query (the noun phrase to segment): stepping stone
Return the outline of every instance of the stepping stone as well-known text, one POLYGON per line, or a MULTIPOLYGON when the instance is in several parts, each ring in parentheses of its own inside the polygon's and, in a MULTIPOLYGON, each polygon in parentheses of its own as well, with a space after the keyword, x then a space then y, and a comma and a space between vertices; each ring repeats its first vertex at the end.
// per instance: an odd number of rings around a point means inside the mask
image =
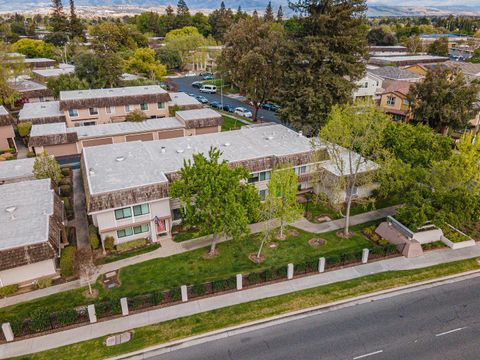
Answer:
POLYGON ((114 283, 110 283, 112 284, 108 284, 107 287, 110 289, 115 288, 118 286, 114 283))
POLYGON ((130 341, 131 339, 131 332, 127 332, 117 335, 110 336, 106 339, 105 344, 108 348, 109 347, 125 343, 130 341))
POLYGON ((112 272, 106 273, 105 276, 107 278, 115 277, 116 276, 116 272, 114 271, 112 272))

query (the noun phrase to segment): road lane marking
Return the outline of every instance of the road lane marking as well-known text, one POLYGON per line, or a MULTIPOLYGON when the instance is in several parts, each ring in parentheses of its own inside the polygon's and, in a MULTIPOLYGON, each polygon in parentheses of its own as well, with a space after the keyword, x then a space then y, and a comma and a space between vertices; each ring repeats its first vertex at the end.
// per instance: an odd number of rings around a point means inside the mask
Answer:
POLYGON ((458 328, 444 332, 434 335, 437 337, 445 335, 456 332, 460 331, 464 329, 465 329, 465 327, 462 327, 458 328))
POLYGON ((365 358, 370 356, 378 354, 383 353, 383 350, 380 350, 366 354, 355 357, 352 359, 355 360, 365 358))

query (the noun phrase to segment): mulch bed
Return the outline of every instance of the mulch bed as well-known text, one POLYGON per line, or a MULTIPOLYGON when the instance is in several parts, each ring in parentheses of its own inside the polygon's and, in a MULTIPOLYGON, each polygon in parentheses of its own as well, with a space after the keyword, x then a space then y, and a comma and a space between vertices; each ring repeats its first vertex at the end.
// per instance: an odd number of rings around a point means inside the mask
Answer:
POLYGON ((308 242, 311 247, 316 248, 320 247, 326 244, 327 242, 326 240, 319 238, 313 238, 308 241, 308 242))
POLYGON ((263 263, 265 261, 265 257, 264 255, 260 255, 260 257, 257 257, 257 253, 253 253, 248 256, 248 257, 251 261, 257 264, 263 263))

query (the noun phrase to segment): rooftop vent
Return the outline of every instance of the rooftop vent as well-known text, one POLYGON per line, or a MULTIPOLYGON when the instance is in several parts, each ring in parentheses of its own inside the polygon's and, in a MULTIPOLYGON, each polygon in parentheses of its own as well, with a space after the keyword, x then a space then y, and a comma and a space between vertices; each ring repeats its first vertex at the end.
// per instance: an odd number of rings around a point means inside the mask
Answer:
POLYGON ((41 108, 44 109, 47 107, 45 105, 41 105, 41 108))
POLYGON ((184 152, 184 150, 182 149, 177 149, 176 152, 180 154, 184 152))
POLYGON ((89 175, 93 176, 94 174, 95 176, 95 172, 93 168, 90 168, 89 171, 89 175))
POLYGON ((6 206, 5 211, 11 214, 16 210, 16 207, 14 206, 9 206, 11 207, 7 207, 6 206))
POLYGON ((166 151, 166 150, 165 146, 162 146, 161 149, 161 153, 165 153, 166 151))
POLYGON ((116 157, 115 161, 120 162, 121 162, 125 160, 125 157, 123 156, 120 156, 116 157))
POLYGON ((228 147, 232 144, 229 142, 225 142, 224 145, 226 147, 228 147))
POLYGON ((273 135, 269 135, 264 139, 269 140, 273 140, 274 138, 274 136, 273 135))
POLYGON ((299 131, 298 134, 299 137, 302 137, 303 136, 303 132, 301 131, 299 131))

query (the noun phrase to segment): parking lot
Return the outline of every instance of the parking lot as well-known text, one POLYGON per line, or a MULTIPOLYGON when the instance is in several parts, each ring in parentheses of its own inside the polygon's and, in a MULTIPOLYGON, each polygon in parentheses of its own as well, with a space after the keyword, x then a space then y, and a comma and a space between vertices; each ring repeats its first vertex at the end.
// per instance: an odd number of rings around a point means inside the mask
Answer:
MULTIPOLYGON (((184 92, 188 94, 202 95, 210 101, 208 102, 217 101, 222 103, 222 98, 220 93, 220 89, 218 89, 216 94, 211 94, 203 93, 197 88, 190 85, 196 81, 202 81, 202 78, 199 76, 191 76, 187 77, 182 77, 169 79, 177 85, 178 91, 184 92)), ((260 109, 258 113, 258 118, 264 121, 274 122, 281 123, 275 112, 260 109)), ((224 95, 223 98, 223 105, 229 105, 233 107, 245 107, 253 112, 253 108, 250 106, 236 99, 230 98, 224 95)))

